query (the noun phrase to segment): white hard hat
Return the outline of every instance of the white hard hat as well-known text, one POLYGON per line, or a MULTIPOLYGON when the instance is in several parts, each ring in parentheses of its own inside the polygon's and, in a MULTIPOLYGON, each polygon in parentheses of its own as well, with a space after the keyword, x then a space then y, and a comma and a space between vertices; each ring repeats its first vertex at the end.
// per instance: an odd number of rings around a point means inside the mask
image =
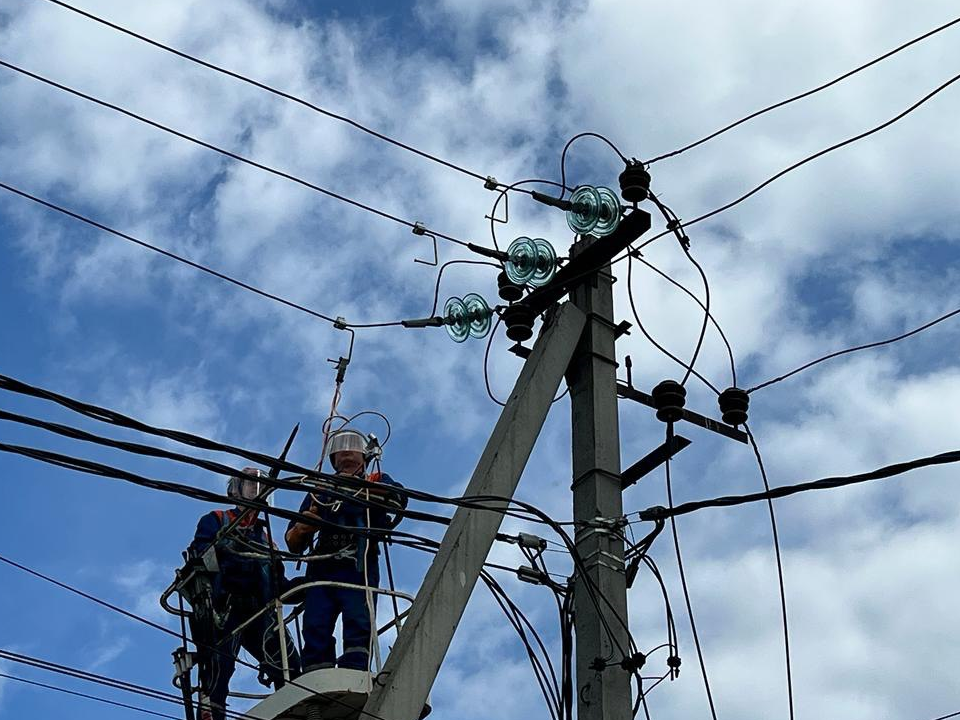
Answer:
POLYGON ((346 451, 354 451, 365 453, 368 445, 368 438, 362 433, 356 430, 348 429, 343 429, 331 433, 328 440, 327 451, 327 456, 330 457, 337 452, 346 451))
POLYGON ((240 475, 234 476, 229 479, 227 489, 227 494, 229 498, 238 499, 253 500, 261 493, 261 484, 259 479, 263 474, 261 470, 251 467, 245 467, 240 475))

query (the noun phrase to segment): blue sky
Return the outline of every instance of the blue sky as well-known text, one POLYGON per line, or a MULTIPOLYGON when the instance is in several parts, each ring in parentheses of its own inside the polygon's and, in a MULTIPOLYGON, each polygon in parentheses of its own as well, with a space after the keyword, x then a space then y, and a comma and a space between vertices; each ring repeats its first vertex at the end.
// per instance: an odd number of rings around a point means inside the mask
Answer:
MULTIPOLYGON (((759 106, 812 86, 951 18, 950 2, 929 2, 906 18, 896 3, 760 2, 643 7, 626 0, 575 4, 442 0, 395 3, 175 2, 147 5, 85 0, 82 7, 351 116, 424 149, 500 179, 557 178, 564 139, 585 129, 606 133, 630 156, 647 157, 672 149, 759 106)), ((302 423, 292 459, 314 463, 335 374, 326 360, 346 352, 346 334, 6 194, 0 197, 0 372, 152 422, 275 453, 295 423, 302 423)), ((746 387, 831 350, 899 333, 957 306, 956 91, 952 88, 889 130, 796 171, 735 210, 690 230, 694 253, 709 274, 716 316, 730 337, 746 387)), ((331 315, 363 322, 425 316, 432 300, 435 271, 412 260, 432 253, 429 241, 395 225, 3 70, 0 74, 0 179, 331 315)), ((960 708, 950 671, 960 660, 954 618, 960 502, 947 468, 877 485, 795 498, 778 504, 791 623, 798 717, 927 719, 960 708)), ((115 34, 46 2, 12 0, 0 12, 0 57, 442 232, 488 244, 491 194, 475 182, 295 106, 115 34)), ((946 324, 894 348, 843 358, 754 395, 751 418, 774 484, 862 470, 955 447, 960 375, 952 362, 959 332, 946 324)), ((0 463, 8 490, 0 553, 173 627, 156 605, 205 504, 4 456, 0 463)), ((448 495, 461 493, 499 411, 483 389, 483 343, 454 345, 442 329, 359 331, 341 407, 383 411, 394 426, 384 467, 403 483, 448 495)), ((945 80, 960 58, 954 28, 817 97, 762 118, 690 153, 654 166, 654 187, 687 219, 730 199, 803 156, 887 119, 945 80)), ((680 522, 686 564, 720 715, 750 719, 787 717, 775 574, 765 507, 705 512, 680 522)), ((169 690, 171 639, 2 566, 0 647, 169 690)), ((483 590, 474 596, 433 692, 436 717, 488 718, 490 687, 512 700, 495 711, 505 719, 546 715, 520 646, 483 590)), ((760 487, 750 451, 690 427, 693 444, 674 464, 677 501, 760 487)), ((570 516, 568 404, 553 409, 518 494, 562 519, 570 516)), ((634 294, 649 332, 682 357, 691 353, 701 318, 694 303, 644 267, 634 267, 634 294)), ((5 424, 2 439, 83 455, 164 479, 219 489, 221 481, 192 469, 100 450, 5 424)), ((130 712, 0 682, 0 717, 126 718, 130 712)), ((704 717, 706 706, 685 621, 680 621, 684 674, 650 695, 656 718, 704 717)), ((546 236, 563 253, 571 238, 560 213, 515 198, 501 242, 521 234, 546 236)), ((589 139, 572 147, 569 169, 575 182, 615 185, 619 161, 604 145, 589 139)), ((659 591, 645 579, 630 593, 631 623, 641 649, 664 642, 659 591)), ((660 442, 663 429, 644 408, 621 407, 624 466, 660 442)), ((634 332, 617 345, 633 358, 635 383, 645 388, 681 373, 634 332)), ((495 299, 493 269, 454 265, 444 276, 439 299, 474 291, 495 299)), ((554 605, 545 591, 505 578, 503 583, 554 644, 554 605)), ((658 241, 644 257, 700 293, 699 278, 671 241, 658 241)), ((1 407, 102 431, 54 405, 6 394, 1 407)), ((491 383, 502 398, 520 368, 501 335, 491 355, 491 383)), ((723 388, 730 383, 723 347, 711 332, 699 369, 723 388)), ((629 510, 663 502, 663 478, 654 473, 624 495, 629 510)), ((415 592, 428 558, 397 551, 398 584, 415 592)), ((652 550, 664 570, 677 616, 683 603, 667 537, 652 550)), ((689 405, 715 416, 715 399, 694 384, 689 405)), ((616 287, 617 319, 631 319, 622 269, 616 287)), ((496 548, 497 561, 521 563, 513 548, 496 548)), ((39 672, 4 665, 1 671, 49 681, 39 672)), ((441 242, 442 261, 467 256, 441 242)), ((411 522, 409 532, 439 533, 411 522)))

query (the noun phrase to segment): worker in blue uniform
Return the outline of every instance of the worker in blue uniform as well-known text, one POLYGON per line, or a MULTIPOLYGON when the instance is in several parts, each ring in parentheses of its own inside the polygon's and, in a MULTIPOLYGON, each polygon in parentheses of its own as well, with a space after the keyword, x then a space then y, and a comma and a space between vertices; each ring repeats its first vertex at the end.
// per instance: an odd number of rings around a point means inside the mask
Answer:
POLYGON ((398 491, 402 486, 385 473, 366 473, 367 463, 380 452, 375 438, 350 429, 334 432, 327 442, 327 453, 337 476, 364 479, 378 485, 375 489, 360 489, 343 484, 332 492, 316 491, 307 494, 300 508, 301 512, 316 519, 314 524, 291 521, 285 536, 289 549, 296 554, 309 550, 306 578, 302 663, 304 672, 336 666, 369 671, 371 644, 376 641, 375 614, 377 592, 362 589, 379 587, 379 540, 376 532, 392 529, 399 521, 407 500, 406 495, 398 491), (338 659, 333 634, 338 617, 342 619, 343 650, 338 659), (332 583, 310 587, 309 583, 316 581, 332 583))
MULTIPOLYGON (((279 560, 271 562, 266 524, 270 519, 260 519, 258 512, 250 512, 228 533, 223 532, 243 511, 239 504, 234 509, 213 511, 200 518, 193 541, 187 551, 188 558, 201 558, 213 545, 217 570, 212 577, 211 607, 204 615, 212 627, 194 629, 194 640, 200 632, 211 641, 211 648, 198 647, 200 657, 199 672, 201 687, 200 720, 223 720, 230 681, 240 648, 246 649, 260 664, 260 681, 279 689, 284 683, 277 615, 272 602, 290 586, 279 560), (265 608, 264 612, 238 632, 237 627, 265 608)), ((261 494, 261 470, 246 467, 240 475, 230 478, 227 495, 236 499, 252 500, 261 494)), ((288 666, 291 678, 299 676, 300 662, 296 647, 285 633, 288 666)))

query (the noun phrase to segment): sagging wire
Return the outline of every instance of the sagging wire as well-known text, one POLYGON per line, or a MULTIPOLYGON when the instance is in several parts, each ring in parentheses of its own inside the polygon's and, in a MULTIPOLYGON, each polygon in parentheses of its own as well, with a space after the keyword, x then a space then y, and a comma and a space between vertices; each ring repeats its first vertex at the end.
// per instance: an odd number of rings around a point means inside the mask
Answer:
POLYGON ((707 307, 699 297, 681 283, 646 260, 640 253, 635 259, 652 270, 667 281, 682 291, 697 303, 704 311, 709 319, 713 324, 726 348, 730 364, 732 384, 733 388, 737 386, 737 381, 736 366, 731 345, 725 333, 713 314, 708 312, 707 307))
POLYGON ((680 246, 685 255, 698 271, 703 282, 705 294, 704 303, 704 316, 697 342, 690 361, 686 366, 686 370, 680 382, 681 387, 685 385, 694 369, 697 360, 703 344, 710 315, 711 296, 709 283, 704 270, 692 255, 690 251, 690 241, 683 229, 683 225, 676 214, 652 192, 649 192, 649 197, 667 221, 667 227, 674 232, 680 246))
POLYGON ((953 317, 960 314, 960 307, 907 332, 894 337, 848 348, 833 352, 806 363, 786 373, 761 383, 747 390, 746 393, 752 393, 787 379, 820 363, 843 355, 894 343, 910 337, 953 317))
MULTIPOLYGON (((251 284, 233 277, 183 256, 140 239, 47 200, 43 199, 4 182, 0 182, 0 188, 14 194, 139 246, 205 273, 252 293, 334 325, 337 319, 275 294, 261 289, 251 284)), ((351 327, 384 327, 401 326, 401 321, 391 321, 389 322, 358 324, 350 324, 351 327)))
POLYGON ((674 157, 705 143, 729 131, 736 127, 769 112, 820 92, 882 61, 921 41, 926 39, 960 22, 960 16, 902 44, 895 48, 839 76, 816 87, 753 112, 697 140, 670 152, 659 155, 646 162, 648 166, 665 159, 674 157))
POLYGON ((694 369, 691 365, 672 353, 650 335, 640 318, 633 295, 632 278, 632 269, 633 255, 628 252, 627 256, 628 264, 628 271, 627 286, 628 298, 632 313, 639 329, 644 336, 655 348, 681 366, 686 368, 687 372, 698 378, 701 382, 719 396, 720 390, 709 380, 698 371, 694 369))
POLYGON ((427 317, 432 317, 436 315, 439 302, 439 294, 441 281, 444 270, 451 265, 459 264, 480 265, 488 266, 500 269, 501 265, 489 261, 477 260, 455 259, 443 263, 439 268, 435 284, 433 303, 430 311, 427 317))
MULTIPOLYGON (((287 172, 282 171, 237 153, 218 146, 104 100, 20 67, 4 60, 0 59, 0 66, 8 69, 67 93, 113 111, 236 161, 297 184, 326 196, 414 230, 418 228, 418 223, 401 218, 388 212, 356 200, 287 172)), ((450 235, 430 230, 431 235, 468 248, 470 243, 450 235)))
MULTIPOLYGON (((717 720, 717 715, 708 677, 699 637, 697 630, 689 592, 683 567, 678 532, 675 519, 672 515, 670 521, 679 575, 695 647, 712 719, 717 720)), ((669 457, 664 461, 668 507, 673 509, 673 498, 670 468, 671 461, 669 457)), ((666 441, 668 445, 672 442, 674 432, 673 423, 668 421, 666 431, 666 441)))
MULTIPOLYGON (((777 569, 782 618, 782 625, 784 641, 785 662, 789 715, 790 720, 794 720, 794 700, 788 618, 784 576, 778 530, 774 508, 773 499, 768 497, 767 502, 769 512, 777 569)), ((765 492, 769 494, 770 486, 758 444, 748 425, 745 422, 744 427, 757 462, 765 492)))
MULTIPOLYGON (((509 201, 508 192, 515 190, 523 185, 530 184, 539 184, 546 185, 563 189, 563 184, 543 179, 535 178, 530 178, 515 182, 498 191, 498 195, 493 204, 490 212, 486 217, 490 222, 490 229, 491 237, 495 250, 500 250, 496 234, 495 223, 505 224, 509 222, 509 201), (499 219, 496 214, 501 200, 505 203, 505 215, 504 219, 499 219)), ((530 192, 525 190, 522 192, 530 192)))
POLYGON ((60 0, 48 0, 49 2, 155 47, 213 71, 243 82, 281 98, 300 105, 317 113, 344 123, 378 139, 470 177, 488 182, 491 178, 405 143, 373 129, 345 115, 336 113, 290 93, 283 91, 238 72, 233 71, 153 39, 60 0))
POLYGON ((567 153, 570 147, 576 140, 586 137, 593 137, 599 139, 611 148, 625 164, 629 164, 630 160, 619 150, 615 144, 603 135, 595 132, 581 132, 571 137, 567 142, 562 150, 560 162, 561 178, 559 185, 561 189, 560 199, 563 198, 567 189, 571 189, 566 186, 566 165, 565 167, 567 153))

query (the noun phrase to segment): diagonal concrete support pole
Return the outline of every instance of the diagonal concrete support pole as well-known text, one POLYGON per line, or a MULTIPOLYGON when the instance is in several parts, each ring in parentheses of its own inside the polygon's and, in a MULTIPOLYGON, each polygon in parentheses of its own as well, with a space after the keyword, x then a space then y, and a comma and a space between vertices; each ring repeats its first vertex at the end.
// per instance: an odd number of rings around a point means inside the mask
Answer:
MULTIPOLYGON (((502 521, 502 514, 488 510, 458 508, 382 672, 367 701, 361 718, 377 717, 392 720, 418 720, 424 705, 502 521)), ((491 435, 464 494, 512 497, 585 325, 585 315, 571 303, 565 303, 546 325, 526 363, 491 435)))

